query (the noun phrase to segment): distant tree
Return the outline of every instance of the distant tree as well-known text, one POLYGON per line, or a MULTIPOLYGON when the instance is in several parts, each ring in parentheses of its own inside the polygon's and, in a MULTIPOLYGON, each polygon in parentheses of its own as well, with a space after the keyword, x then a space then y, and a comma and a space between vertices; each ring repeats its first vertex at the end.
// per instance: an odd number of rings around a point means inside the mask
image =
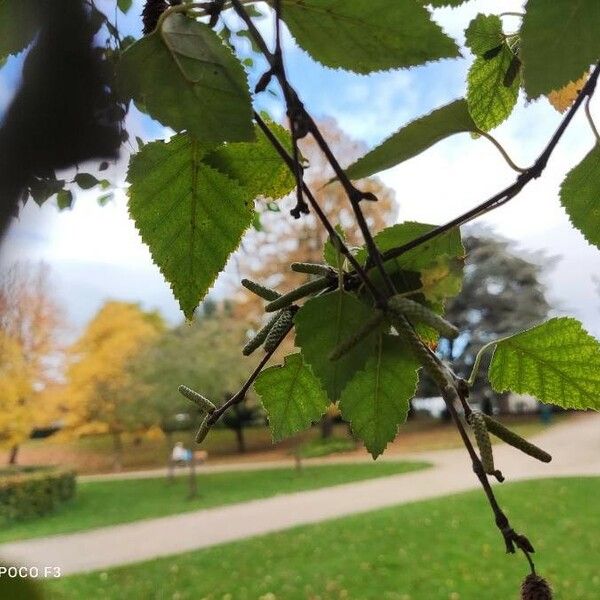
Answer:
MULTIPOLYGON (((212 306, 208 312, 199 311, 193 322, 183 324, 165 333, 133 358, 128 365, 130 380, 129 395, 132 399, 125 409, 137 423, 141 417, 145 426, 159 425, 167 434, 175 428, 195 426, 198 413, 196 407, 177 392, 177 388, 181 383, 200 391, 217 405, 229 396, 228 391, 238 389, 247 376, 247 369, 257 358, 246 359, 241 356, 240 349, 246 337, 247 328, 241 320, 232 319, 229 313, 230 308, 212 306)), ((240 451, 244 450, 243 431, 244 427, 256 420, 256 409, 251 404, 224 424, 236 432, 240 451)))
MULTIPOLYGON (((114 467, 120 470, 122 463, 122 433, 133 428, 131 420, 123 416, 126 412, 125 407, 131 400, 128 394, 128 382, 129 374, 125 367, 138 352, 157 338, 164 327, 162 319, 157 312, 144 312, 137 304, 109 301, 102 306, 77 342, 69 349, 68 386, 66 391, 69 409, 67 422, 70 430, 77 434, 106 432, 112 434, 114 445, 114 467)), ((142 410, 139 419, 144 419, 142 410)))
POLYGON ((11 428, 9 464, 16 463, 20 443, 28 438, 34 425, 40 422, 49 422, 54 416, 46 405, 39 402, 40 396, 57 376, 57 365, 61 350, 59 339, 59 334, 63 326, 63 319, 60 307, 52 293, 49 278, 49 269, 45 264, 15 263, 0 274, 0 333, 2 337, 3 354, 8 362, 3 367, 3 385, 13 390, 6 393, 5 402, 13 402, 8 399, 15 390, 19 389, 18 409, 15 415, 15 426, 11 428), (10 377, 16 378, 11 382, 10 377))
MULTIPOLYGON (((511 242, 495 235, 485 228, 473 231, 462 239, 467 253, 461 293, 447 304, 446 317, 460 329, 462 335, 453 343, 443 342, 437 350, 445 360, 452 360, 457 372, 468 378, 478 351, 488 342, 530 327, 543 321, 547 316, 550 308, 541 279, 543 272, 552 264, 552 259, 541 255, 533 255, 524 253, 520 256, 510 250, 511 242)), ((472 393, 489 412, 494 396, 485 377, 490 357, 484 358, 485 369, 481 368, 472 393)), ((423 380, 421 394, 426 395, 438 395, 434 389, 429 390, 430 382, 423 380)), ((505 409, 501 401, 500 410, 505 409)))

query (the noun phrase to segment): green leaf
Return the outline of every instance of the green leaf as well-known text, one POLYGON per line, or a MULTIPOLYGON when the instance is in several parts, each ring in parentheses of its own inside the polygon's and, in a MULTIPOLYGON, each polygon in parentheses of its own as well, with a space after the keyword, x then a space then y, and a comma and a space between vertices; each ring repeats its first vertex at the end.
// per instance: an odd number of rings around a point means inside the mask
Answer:
POLYGON ((444 106, 410 123, 399 130, 378 146, 359 159, 346 170, 347 175, 354 180, 365 178, 395 166, 419 154, 443 139, 458 133, 476 131, 476 126, 469 113, 466 101, 461 99, 444 106))
POLYGON ((423 5, 430 5, 434 8, 451 7, 457 7, 465 3, 470 0, 423 0, 423 5))
POLYGON ((39 27, 39 19, 38 8, 36 0, 0 0, 0 61, 10 55, 16 55, 25 49, 33 39, 39 27))
POLYGON ((543 402, 555 404, 567 408, 591 409, 600 410, 600 343, 586 332, 578 321, 572 318, 564 317, 552 319, 538 326, 498 342, 489 369, 489 379, 494 389, 499 392, 510 390, 519 393, 531 394, 543 402))
POLYGON ((504 43, 504 38, 502 28, 502 21, 498 15, 486 15, 479 13, 470 23, 468 27, 465 31, 466 44, 476 56, 480 56, 504 43))
POLYGON ((124 52, 119 67, 119 82, 123 92, 145 106, 154 118, 178 131, 187 130, 201 142, 250 141, 254 139, 251 102, 245 73, 243 67, 214 31, 205 25, 179 14, 171 14, 163 23, 162 32, 157 31, 139 40, 124 52))
POLYGON ((382 454, 388 442, 392 441, 396 434, 398 425, 405 421, 408 413, 410 399, 414 396, 418 380, 417 372, 419 365, 409 348, 403 344, 398 336, 380 335, 378 340, 375 354, 371 356, 363 369, 356 374, 344 389, 340 402, 340 410, 345 420, 349 421, 355 434, 364 441, 366 447, 374 458, 382 454))
POLYGON ((560 194, 561 202, 574 226, 582 233, 588 242, 600 248, 600 145, 599 143, 589 152, 582 162, 568 173, 561 186, 560 194))
MULTIPOLYGON (((229 143, 221 146, 205 156, 204 162, 235 180, 246 190, 249 200, 260 196, 276 199, 287 195, 295 186, 294 176, 275 150, 262 131, 256 126, 256 142, 247 142, 229 143)), ((271 122, 270 129, 287 148, 291 147, 291 139, 288 131, 283 127, 271 122)))
POLYGON ((413 1, 392 2, 386 0, 282 0, 282 16, 299 45, 316 60, 326 66, 361 73, 414 66, 442 58, 453 58, 459 56, 458 47, 452 39, 445 35, 439 26, 432 21, 427 9, 413 1))
POLYGON ((361 368, 375 349, 377 335, 371 335, 364 339, 338 361, 329 361, 329 354, 337 347, 339 343, 357 331, 366 320, 372 317, 374 311, 352 295, 338 290, 328 294, 310 299, 303 305, 295 316, 296 342, 302 351, 303 358, 323 384, 329 398, 333 402, 337 400, 345 386, 357 370, 361 368))
POLYGON ((326 395, 321 386, 319 381, 308 366, 303 363, 301 354, 297 353, 285 357, 283 365, 273 366, 261 372, 254 384, 255 389, 268 415, 273 441, 277 442, 309 427, 313 422, 317 421, 327 409, 329 403, 326 395))
POLYGON ((129 189, 129 211, 144 242, 149 246, 153 259, 170 285, 186 317, 191 318, 196 307, 223 268, 230 254, 236 249, 245 230, 251 225, 254 213, 252 203, 247 201, 247 196, 236 182, 202 162, 204 148, 188 134, 179 134, 166 143, 162 141, 147 144, 131 160, 128 173, 129 189))
POLYGON ((131 6, 132 6, 133 0, 117 0, 117 5, 121 12, 126 13, 130 10, 131 6))
POLYGON ((100 183, 100 182, 96 177, 89 173, 77 173, 74 178, 74 181, 81 189, 86 190, 91 189, 100 183))
POLYGON ((498 54, 491 58, 481 56, 476 58, 471 67, 468 74, 468 84, 467 99, 469 111, 476 125, 483 131, 488 131, 497 126, 509 117, 516 104, 521 81, 519 64, 517 67, 518 71, 511 81, 506 81, 507 73, 511 67, 511 62, 519 60, 510 49, 507 44, 503 44, 502 48, 498 54))
POLYGON ((528 0, 521 30, 521 54, 524 65, 524 88, 529 98, 535 98, 561 88, 570 82, 579 79, 589 66, 600 58, 600 2, 592 0, 528 0))
MULTIPOLYGON (((416 272, 420 274, 423 295, 430 301, 437 302, 455 295, 460 291, 462 283, 462 268, 465 251, 461 241, 460 231, 455 228, 405 253, 399 257, 385 262, 386 271, 392 274, 397 273, 416 272)), ((436 226, 414 222, 405 222, 385 228, 374 237, 376 245, 383 253, 403 245, 432 230, 436 226)), ((357 254, 358 262, 364 262, 368 254, 364 246, 357 254)))
POLYGON ((72 207, 73 199, 73 195, 70 190, 62 189, 57 194, 57 205, 59 210, 69 209, 72 207))

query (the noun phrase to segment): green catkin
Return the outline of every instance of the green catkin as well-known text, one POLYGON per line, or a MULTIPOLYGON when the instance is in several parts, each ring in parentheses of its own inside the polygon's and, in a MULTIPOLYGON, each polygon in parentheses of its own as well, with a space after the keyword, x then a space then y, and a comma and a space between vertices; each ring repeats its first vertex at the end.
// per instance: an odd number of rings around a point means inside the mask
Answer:
POLYGON ((266 305, 265 310, 267 312, 273 312, 288 307, 297 300, 309 295, 313 294, 326 288, 331 285, 331 280, 327 276, 314 280, 302 285, 288 293, 283 295, 266 305))
POLYGON ((216 410, 215 405, 209 400, 197 392, 190 388, 184 385, 180 385, 177 390, 185 397, 189 400, 193 402, 203 411, 210 414, 216 410))
POLYGON ((206 415, 201 424, 196 434, 195 441, 198 444, 202 443, 206 437, 211 428, 211 425, 209 421, 209 415, 206 415))
POLYGON ((526 454, 543 462, 551 462, 552 456, 540 448, 529 442, 500 423, 488 415, 483 415, 488 431, 500 439, 520 450, 526 454))
POLYGON ((388 316, 400 336, 408 342, 415 356, 428 373, 441 388, 445 389, 448 385, 446 374, 432 355, 404 316, 391 311, 388 316))
POLYGON ((241 284, 247 289, 252 292, 256 295, 270 302, 275 300, 281 297, 279 293, 271 289, 261 285, 251 280, 247 279, 242 279, 241 284))
POLYGON ((389 308, 395 313, 403 315, 412 320, 422 322, 432 327, 443 336, 449 339, 453 339, 457 337, 459 333, 458 329, 453 325, 443 318, 423 305, 419 303, 402 296, 395 296, 389 299, 388 304, 389 308))
POLYGON ((249 340, 242 350, 243 355, 248 356, 252 354, 255 350, 261 346, 266 339, 269 333, 281 315, 281 312, 278 312, 261 328, 253 338, 249 340))
POLYGON ((478 448, 480 452, 481 460, 485 473, 494 475, 496 471, 495 471, 492 447, 485 420, 482 413, 479 411, 473 411, 468 419, 470 425, 474 433, 478 448))
POLYGON ((296 262, 291 264, 291 269, 296 272, 302 273, 322 276, 326 276, 330 277, 335 275, 335 271, 331 267, 327 265, 314 263, 306 263, 296 262))
POLYGON ((546 580, 536 574, 532 573, 523 580, 521 587, 521 600, 552 600, 553 596, 552 589, 546 580))
POLYGON ((334 361, 338 360, 346 354, 373 331, 382 321, 384 317, 384 313, 378 310, 373 316, 362 325, 362 327, 353 334, 341 342, 329 355, 329 360, 334 361))
POLYGON ((272 352, 277 346, 285 335, 286 335, 293 324, 293 313, 289 310, 284 310, 277 319, 267 336, 264 347, 266 352, 272 352))

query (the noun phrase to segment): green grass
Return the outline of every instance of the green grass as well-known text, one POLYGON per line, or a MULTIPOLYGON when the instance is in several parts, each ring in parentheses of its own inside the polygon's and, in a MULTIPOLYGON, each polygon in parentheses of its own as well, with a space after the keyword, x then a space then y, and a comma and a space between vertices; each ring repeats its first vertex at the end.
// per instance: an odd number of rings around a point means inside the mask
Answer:
POLYGON ((198 474, 199 497, 188 500, 188 480, 186 476, 177 477, 171 482, 164 478, 79 483, 74 501, 62 506, 58 511, 35 520, 26 521, 2 528, 0 532, 0 542, 76 531, 189 511, 282 494, 407 472, 426 467, 426 463, 406 462, 382 462, 341 465, 307 466, 299 472, 291 468, 254 471, 243 471, 198 474))
MULTIPOLYGON (((506 555, 482 493, 477 491, 439 499, 406 505, 255 538, 248 540, 102 572, 67 577, 46 587, 55 599, 113 598, 243 600, 339 600, 516 600, 521 579, 527 571, 524 557, 506 555)), ((600 493, 600 478, 582 478, 506 484, 499 489, 499 497, 519 531, 526 531, 538 550, 536 557, 539 572, 553 581, 557 600, 592 600, 600 598, 598 511, 596 499, 600 493)))
POLYGON ((349 438, 332 437, 327 439, 318 438, 305 443, 299 447, 297 454, 302 458, 311 458, 322 457, 337 453, 353 451, 357 445, 355 441, 349 438))

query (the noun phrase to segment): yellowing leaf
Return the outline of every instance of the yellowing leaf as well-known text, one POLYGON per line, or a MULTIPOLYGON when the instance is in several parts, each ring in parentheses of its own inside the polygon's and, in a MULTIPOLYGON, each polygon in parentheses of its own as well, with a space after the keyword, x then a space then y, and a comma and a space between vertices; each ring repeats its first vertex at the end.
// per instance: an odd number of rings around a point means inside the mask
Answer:
POLYGON ((550 103, 558 112, 563 113, 571 106, 577 97, 580 91, 587 81, 588 73, 587 71, 583 76, 576 81, 569 83, 561 89, 552 91, 548 95, 548 99, 550 103))

